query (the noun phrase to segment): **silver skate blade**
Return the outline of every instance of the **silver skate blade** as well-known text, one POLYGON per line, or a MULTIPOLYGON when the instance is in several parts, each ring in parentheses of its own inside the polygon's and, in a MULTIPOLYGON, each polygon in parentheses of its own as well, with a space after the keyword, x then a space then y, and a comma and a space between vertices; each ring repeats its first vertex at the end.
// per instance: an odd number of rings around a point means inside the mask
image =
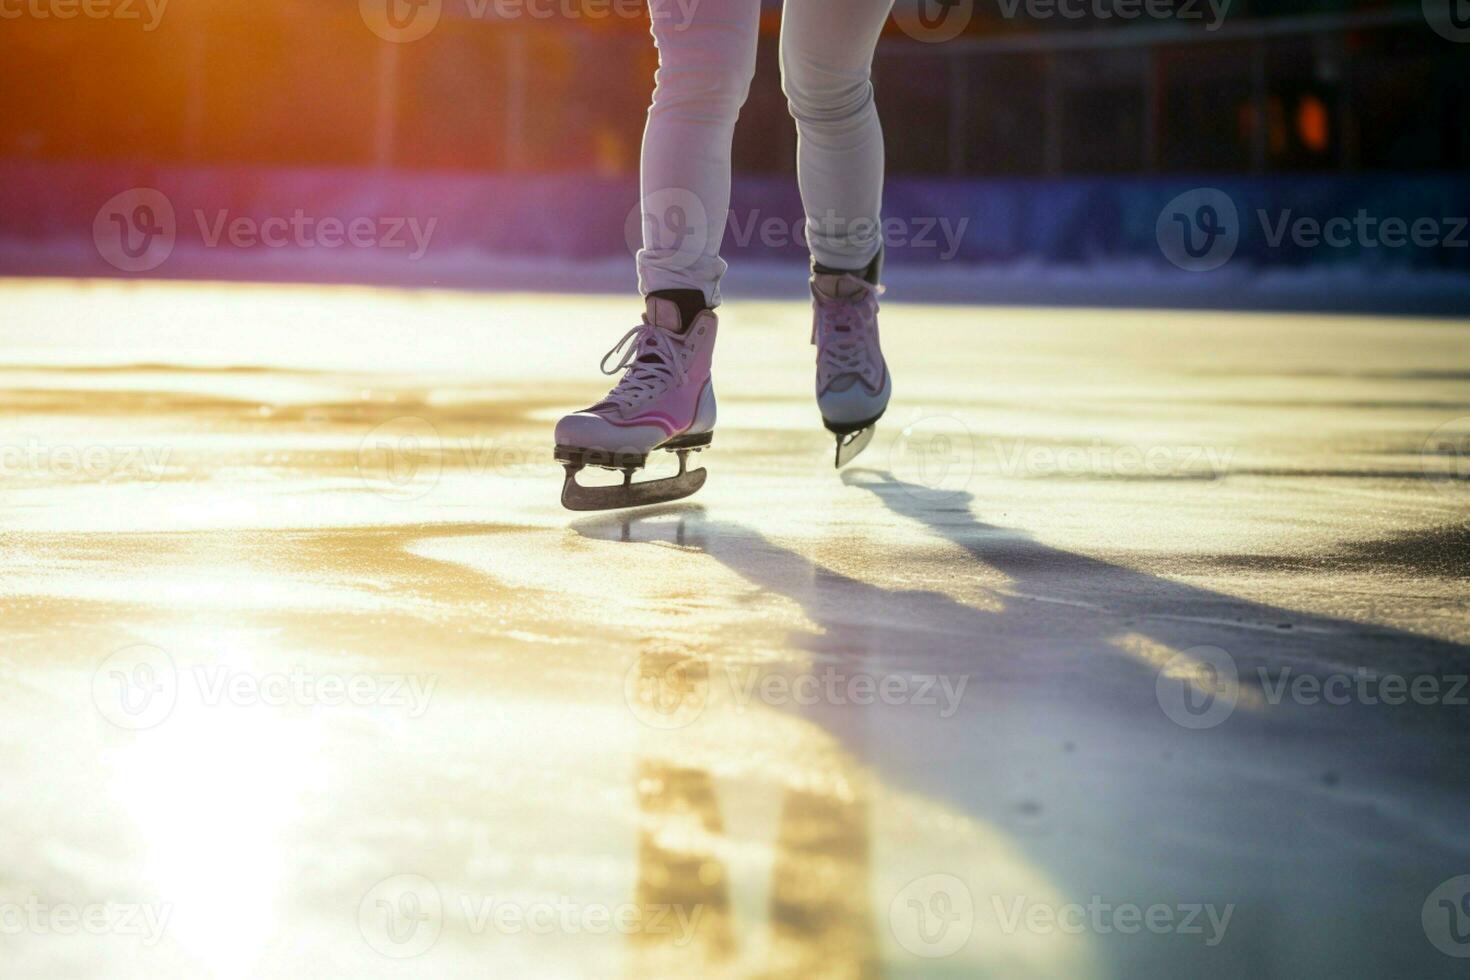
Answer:
POLYGON ((875 433, 875 426, 870 425, 850 433, 837 435, 836 440, 835 468, 839 469, 856 457, 866 448, 872 440, 875 433))
POLYGON ((707 477, 707 469, 685 470, 677 476, 638 483, 627 483, 611 486, 585 487, 576 482, 574 472, 568 472, 561 496, 561 503, 566 509, 574 511, 596 511, 645 506, 678 500, 690 496, 702 487, 707 477))

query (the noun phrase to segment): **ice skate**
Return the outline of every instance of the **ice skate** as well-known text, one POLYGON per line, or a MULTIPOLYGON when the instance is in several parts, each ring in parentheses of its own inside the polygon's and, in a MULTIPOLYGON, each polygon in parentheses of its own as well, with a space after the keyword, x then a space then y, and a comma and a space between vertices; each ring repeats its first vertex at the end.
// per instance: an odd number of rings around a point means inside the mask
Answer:
POLYGON ((877 319, 878 297, 882 287, 850 273, 832 274, 814 271, 811 281, 815 309, 812 342, 817 347, 816 370, 816 399, 826 428, 836 436, 835 467, 841 468, 864 450, 873 438, 875 425, 886 409, 891 395, 891 380, 879 344, 877 319))
POLYGON ((603 400, 586 409, 564 416, 555 427, 555 457, 566 469, 561 501, 567 509, 579 511, 611 509, 667 502, 687 497, 704 485, 706 469, 687 470, 687 454, 710 446, 717 409, 709 373, 718 320, 712 311, 701 311, 683 332, 679 307, 671 300, 649 297, 643 322, 628 332, 603 358, 602 369, 607 375, 623 371, 622 378, 603 400), (675 452, 680 469, 676 476, 634 484, 632 477, 655 449, 675 452), (622 485, 596 487, 579 485, 575 474, 588 465, 622 471, 622 485), (607 361, 620 354, 611 369, 607 361))

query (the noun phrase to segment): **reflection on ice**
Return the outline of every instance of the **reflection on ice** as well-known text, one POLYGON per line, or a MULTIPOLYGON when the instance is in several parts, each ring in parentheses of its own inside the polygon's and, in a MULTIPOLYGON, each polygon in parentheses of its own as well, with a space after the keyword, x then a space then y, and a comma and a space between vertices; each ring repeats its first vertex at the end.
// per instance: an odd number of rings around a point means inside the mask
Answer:
POLYGON ((593 394, 585 353, 606 348, 605 299, 179 284, 0 283, 0 406, 7 416, 0 599, 8 639, 0 665, 8 793, 0 794, 1 902, 144 902, 169 912, 159 940, 29 930, 5 937, 6 967, 19 976, 984 976, 988 977, 1430 975, 1441 958, 1418 928, 1418 907, 1464 854, 1463 713, 1262 705, 1254 684, 1241 683, 1223 720, 1221 650, 1250 678, 1263 669, 1463 672, 1470 664, 1454 547, 1464 536, 1453 486, 1421 478, 1421 446, 1462 400, 1463 335, 1447 324, 1143 313, 1035 312, 893 305, 884 324, 909 410, 949 420, 947 452, 972 438, 966 467, 904 467, 904 443, 882 427, 859 472, 835 479, 810 398, 806 314, 799 304, 732 304, 710 481, 693 503, 572 520, 559 508, 547 419, 593 394), (1208 480, 1039 472, 1015 446, 1090 447, 1103 433, 1111 445, 1231 447, 1227 470, 1208 480), (120 651, 156 649, 177 672, 227 666, 240 691, 211 701, 181 682, 173 710, 141 727, 99 705, 120 651), (1200 902, 1236 906, 1223 941, 1043 926, 1092 900, 1111 905, 1200 902), (294 673, 366 683, 364 700, 259 692, 294 673), (599 913, 635 913, 636 928, 591 928, 599 913), (644 913, 665 906, 686 915, 655 931, 644 913), (838 693, 801 694, 836 671, 838 693), (889 682, 897 700, 853 694, 889 682))

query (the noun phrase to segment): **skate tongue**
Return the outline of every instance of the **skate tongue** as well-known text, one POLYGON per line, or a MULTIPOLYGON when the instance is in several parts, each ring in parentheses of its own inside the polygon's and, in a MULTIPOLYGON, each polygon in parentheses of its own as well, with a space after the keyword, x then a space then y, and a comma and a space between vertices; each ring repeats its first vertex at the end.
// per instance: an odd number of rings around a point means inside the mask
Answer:
MULTIPOLYGON (((678 334, 682 328, 681 316, 678 304, 671 300, 651 296, 647 298, 646 311, 647 320, 662 329, 678 334)), ((645 351, 636 359, 637 363, 652 364, 664 364, 664 357, 652 348, 652 340, 644 340, 645 351)))
POLYGON ((682 328, 681 314, 678 304, 672 300, 651 296, 647 298, 646 315, 649 321, 657 326, 676 333, 680 332, 682 328))

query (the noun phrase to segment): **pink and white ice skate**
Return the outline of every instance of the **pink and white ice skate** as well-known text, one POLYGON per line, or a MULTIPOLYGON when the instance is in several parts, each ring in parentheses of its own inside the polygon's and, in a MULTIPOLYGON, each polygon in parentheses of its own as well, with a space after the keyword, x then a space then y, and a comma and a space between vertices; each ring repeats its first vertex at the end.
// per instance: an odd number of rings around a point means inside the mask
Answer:
POLYGON ((684 330, 676 303, 650 296, 642 323, 628 332, 603 358, 602 369, 606 375, 624 371, 623 376, 603 400, 584 410, 561 417, 555 429, 555 457, 566 469, 561 501, 570 510, 599 510, 660 503, 688 497, 704 485, 706 469, 686 470, 686 454, 710 446, 717 410, 711 380, 711 362, 718 321, 713 311, 702 311, 684 330), (649 452, 659 449, 675 452, 679 461, 679 473, 673 477, 634 484, 631 475, 646 464, 649 452), (623 471, 623 482, 616 486, 590 487, 577 484, 576 473, 588 465, 623 471), (619 359, 610 369, 607 362, 616 355, 619 359))
POLYGON ((814 302, 813 344, 817 346, 816 369, 816 398, 826 428, 836 436, 835 466, 840 468, 865 449, 874 435, 874 426, 885 411, 891 396, 892 382, 879 343, 877 318, 879 286, 852 274, 813 273, 811 283, 814 302))

